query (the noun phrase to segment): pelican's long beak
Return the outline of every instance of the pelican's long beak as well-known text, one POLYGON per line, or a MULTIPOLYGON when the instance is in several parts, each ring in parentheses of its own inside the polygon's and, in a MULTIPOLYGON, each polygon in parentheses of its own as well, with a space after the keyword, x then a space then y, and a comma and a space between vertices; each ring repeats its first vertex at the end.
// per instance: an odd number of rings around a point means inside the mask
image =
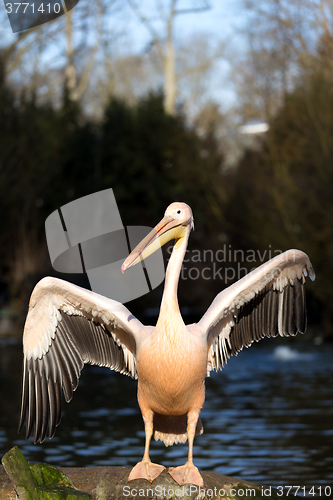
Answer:
POLYGON ((155 227, 134 249, 124 262, 121 268, 122 274, 128 268, 136 264, 141 260, 146 258, 170 240, 181 237, 183 234, 183 230, 184 226, 182 226, 181 221, 170 216, 165 216, 155 227))

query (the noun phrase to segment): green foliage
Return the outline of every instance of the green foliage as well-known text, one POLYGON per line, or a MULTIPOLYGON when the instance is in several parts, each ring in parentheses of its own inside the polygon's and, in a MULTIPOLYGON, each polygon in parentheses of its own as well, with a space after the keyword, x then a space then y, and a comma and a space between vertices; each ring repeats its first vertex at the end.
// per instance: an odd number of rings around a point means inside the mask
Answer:
POLYGON ((188 202, 193 208, 201 236, 214 228, 210 207, 211 199, 215 200, 221 188, 220 173, 222 159, 213 135, 199 136, 194 129, 188 127, 183 116, 170 117, 163 111, 163 96, 151 94, 134 106, 112 99, 106 109, 102 124, 95 124, 84 118, 77 104, 70 101, 65 91, 62 106, 58 109, 46 104, 40 105, 33 96, 22 96, 16 101, 4 81, 0 79, 0 186, 4 216, 0 220, 0 279, 10 285, 11 296, 20 298, 23 308, 31 289, 29 282, 24 288, 24 283, 29 276, 41 276, 51 270, 45 239, 44 224, 48 215, 59 207, 73 200, 97 191, 113 187, 124 224, 145 224, 154 225, 161 217, 168 204, 176 200, 188 202))
POLYGON ((17 100, 0 77, 0 187, 2 207, 2 216, 0 220, 0 280, 9 283, 12 297, 19 297, 24 291, 23 283, 27 276, 36 273, 42 273, 48 261, 45 243, 44 225, 46 217, 54 210, 74 197, 76 190, 75 178, 83 171, 88 173, 80 179, 78 192, 92 189, 91 174, 93 135, 89 126, 81 124, 80 112, 64 100, 64 105, 58 110, 47 104, 39 105, 33 96, 23 95, 17 100))
MULTIPOLYGON (((323 305, 326 325, 333 324, 330 312, 333 308, 333 287, 330 277, 333 272, 333 92, 329 72, 319 71, 309 73, 298 88, 286 96, 283 105, 273 121, 261 148, 246 152, 237 169, 227 174, 222 171, 223 162, 213 126, 204 136, 188 125, 183 115, 167 116, 163 109, 163 95, 151 94, 134 105, 112 98, 106 107, 102 123, 96 124, 84 117, 79 107, 64 93, 62 105, 58 108, 36 102, 33 96, 16 99, 7 87, 0 69, 0 186, 3 215, 0 220, 0 279, 10 285, 11 297, 21 297, 24 307, 31 290, 31 283, 24 285, 29 275, 41 276, 51 271, 43 227, 47 216, 59 207, 75 199, 97 191, 113 187, 124 225, 139 224, 154 225, 161 217, 168 204, 176 200, 187 202, 193 209, 196 229, 191 239, 191 248, 221 248, 219 237, 222 227, 234 248, 267 250, 299 248, 308 253, 314 265, 318 278, 310 290, 323 305)), ((203 306, 225 285, 216 279, 214 283, 204 282, 205 287, 190 287, 195 300, 203 306)))
POLYGON ((231 214, 229 230, 235 245, 265 249, 270 245, 275 249, 285 250, 292 247, 298 248, 308 253, 316 271, 317 280, 309 289, 323 305, 327 333, 331 332, 333 301, 333 287, 331 279, 333 272, 333 90, 331 78, 322 71, 309 74, 299 87, 285 97, 284 104, 271 124, 264 145, 260 151, 248 151, 241 162, 238 169, 231 177, 233 192, 227 207, 231 214))
POLYGON ((222 157, 218 151, 217 144, 212 136, 199 137, 196 131, 186 125, 184 117, 180 116, 175 117, 165 114, 163 107, 163 96, 151 94, 132 108, 123 102, 112 100, 106 110, 102 131, 101 150, 102 187, 113 187, 122 212, 129 223, 153 223, 159 219, 167 206, 174 201, 183 201, 192 206, 198 226, 204 230, 210 230, 214 226, 209 222, 210 198, 221 191, 221 172, 222 157))

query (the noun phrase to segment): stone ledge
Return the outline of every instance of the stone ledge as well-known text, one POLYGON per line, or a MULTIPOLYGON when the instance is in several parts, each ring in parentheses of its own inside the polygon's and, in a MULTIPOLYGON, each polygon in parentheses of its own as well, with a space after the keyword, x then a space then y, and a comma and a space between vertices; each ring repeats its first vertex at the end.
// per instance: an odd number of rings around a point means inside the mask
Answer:
MULTIPOLYGON (((22 455, 18 448, 14 448, 3 457, 3 462, 7 470, 0 466, 0 500, 17 500, 15 489, 19 494, 20 500, 42 500, 46 499, 55 500, 85 500, 90 498, 94 500, 141 500, 178 500, 182 499, 191 500, 271 500, 284 499, 284 497, 278 497, 274 489, 266 487, 263 495, 262 487, 250 482, 212 472, 200 471, 204 481, 204 488, 189 485, 179 486, 165 470, 152 484, 142 479, 127 482, 131 467, 107 467, 109 466, 76 468, 66 467, 60 469, 44 464, 30 464, 25 461, 35 477, 32 479, 29 472, 21 466, 14 473, 19 475, 14 478, 13 473, 9 471, 10 479, 6 473, 8 469, 8 454, 12 453, 14 457, 22 455), (55 483, 53 491, 49 478, 55 474, 55 483), (24 481, 30 482, 28 488, 22 487, 24 481), (38 484, 34 485, 37 476, 38 484), (66 489, 60 490, 61 487, 66 489)), ((13 467, 17 469, 17 462, 13 467)))

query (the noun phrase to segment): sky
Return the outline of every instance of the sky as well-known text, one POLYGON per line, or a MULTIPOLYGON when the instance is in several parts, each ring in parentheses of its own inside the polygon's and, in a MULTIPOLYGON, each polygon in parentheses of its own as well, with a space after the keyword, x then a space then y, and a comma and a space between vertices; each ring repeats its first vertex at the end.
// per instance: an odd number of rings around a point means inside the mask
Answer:
MULTIPOLYGON (((244 39, 241 34, 242 26, 245 19, 244 9, 242 5, 242 0, 209 0, 211 9, 198 13, 183 14, 176 17, 175 29, 176 41, 184 40, 189 37, 203 34, 211 38, 212 42, 220 41, 226 44, 227 53, 230 49, 240 51, 244 46, 244 39)), ((216 64, 209 90, 212 98, 221 105, 224 111, 234 104, 236 98, 229 76, 230 65, 227 59, 222 59, 216 64)), ((151 36, 145 26, 138 19, 128 5, 125 17, 126 21, 127 40, 128 48, 124 47, 125 51, 135 52, 139 54, 145 51, 151 40, 151 36)), ((156 9, 157 0, 140 0, 138 4, 148 18, 152 20, 156 29, 160 32, 162 28, 156 9)), ((17 35, 12 33, 9 21, 3 25, 1 36, 2 44, 6 45, 15 39, 17 35)), ((203 0, 178 0, 178 9, 184 9, 202 5, 203 0)), ((51 62, 51 68, 55 64, 62 64, 56 54, 57 48, 51 46, 46 56, 51 62)), ((110 30, 118 28, 120 24, 124 22, 124 11, 121 10, 117 19, 117 14, 110 21, 110 30)), ((6 18, 4 2, 0 2, 0 9, 6 18)), ((53 22, 63 26, 59 18, 53 22)), ((168 4, 169 0, 162 0, 162 4, 168 4)))
MULTIPOLYGON (((241 32, 245 21, 245 13, 242 0, 209 0, 211 9, 199 13, 183 14, 176 17, 175 32, 178 40, 201 34, 211 36, 213 40, 219 40, 226 44, 226 53, 239 52, 245 49, 245 39, 241 32)), ((213 99, 220 104, 224 112, 235 103, 236 96, 229 77, 230 63, 225 59, 221 59, 216 65, 210 91, 213 99)), ((145 50, 151 39, 150 35, 143 23, 139 22, 132 10, 128 7, 128 30, 132 41, 131 50, 135 49, 139 53, 145 50)), ((154 23, 155 28, 161 30, 161 25, 158 21, 158 17, 155 10, 156 0, 144 0, 144 2, 139 2, 143 7, 144 14, 151 19, 157 19, 154 23)), ((202 5, 201 0, 179 0, 179 8, 185 9, 195 5, 202 5)))
MULTIPOLYGON (((242 0, 209 0, 211 9, 199 13, 185 14, 177 16, 176 27, 177 31, 181 30, 182 35, 188 35, 197 32, 206 32, 223 38, 237 36, 236 31, 241 27, 242 15, 239 14, 242 12, 242 0)), ((135 37, 139 45, 145 43, 149 38, 147 31, 141 23, 137 21, 131 9, 127 6, 127 25, 129 29, 135 37)), ((155 7, 155 0, 144 0, 138 2, 143 8, 144 13, 151 18, 157 17, 155 7)), ((201 5, 201 0, 179 0, 179 8, 188 8, 192 5, 201 5)), ((10 25, 8 20, 6 33, 2 33, 9 41, 14 40, 14 36, 11 31, 10 25)), ((0 2, 0 11, 5 12, 5 4, 8 0, 4 0, 4 2, 0 2)), ((123 16, 123 12, 119 15, 123 16)), ((57 20, 52 22, 58 22, 57 20)))
MULTIPOLYGON (((181 30, 183 35, 189 35, 195 32, 207 32, 223 38, 227 36, 233 36, 239 26, 241 16, 239 14, 241 7, 241 0, 209 0, 209 4, 211 5, 211 9, 198 13, 184 14, 177 16, 177 31, 181 30)), ((147 0, 139 3, 144 5, 144 11, 147 16, 154 15, 155 0, 147 0)), ((187 8, 194 4, 198 5, 202 2, 192 2, 188 0, 179 0, 179 8, 187 8)), ((142 38, 145 30, 141 25, 141 29, 134 17, 132 18, 133 28, 137 36, 142 30, 142 38)))

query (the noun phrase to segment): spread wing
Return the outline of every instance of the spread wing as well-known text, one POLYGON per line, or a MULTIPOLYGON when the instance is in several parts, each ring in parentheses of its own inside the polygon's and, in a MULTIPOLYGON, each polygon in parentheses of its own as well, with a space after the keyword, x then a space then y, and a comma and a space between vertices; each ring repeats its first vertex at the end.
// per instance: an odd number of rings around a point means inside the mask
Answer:
POLYGON ((70 401, 77 386, 81 371, 85 363, 107 367, 136 379, 136 344, 140 337, 144 336, 150 328, 144 326, 130 313, 126 307, 116 301, 104 297, 62 280, 54 278, 45 278, 36 285, 31 297, 23 337, 23 349, 24 353, 21 414, 19 428, 20 433, 26 419, 26 438, 34 431, 34 442, 43 441, 47 434, 52 437, 61 418, 61 392, 63 392, 66 402, 70 401))
POLYGON ((207 372, 220 369, 224 366, 231 354, 237 355, 239 351, 266 336, 270 337, 295 335, 299 332, 304 333, 306 328, 305 278, 308 274, 313 281, 315 276, 310 260, 306 254, 298 250, 290 250, 277 256, 259 267, 228 288, 218 294, 205 314, 197 325, 199 330, 208 336, 208 361, 207 372))

